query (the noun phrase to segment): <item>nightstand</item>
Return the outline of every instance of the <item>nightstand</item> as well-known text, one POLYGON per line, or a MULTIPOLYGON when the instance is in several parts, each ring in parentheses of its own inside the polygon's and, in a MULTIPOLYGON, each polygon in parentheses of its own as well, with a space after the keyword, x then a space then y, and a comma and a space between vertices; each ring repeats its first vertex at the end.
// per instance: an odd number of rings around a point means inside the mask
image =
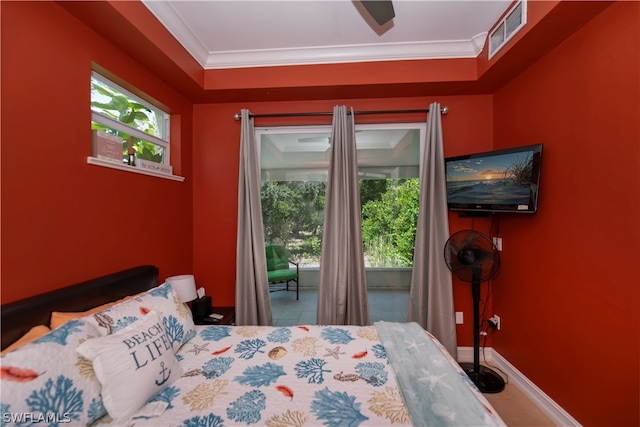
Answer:
POLYGON ((215 306, 211 308, 211 313, 219 314, 223 316, 220 320, 216 321, 212 318, 208 318, 212 320, 202 321, 195 321, 194 323, 198 325, 235 325, 235 307, 215 307, 215 306))
POLYGON ((223 315, 223 318, 217 324, 224 325, 235 325, 235 307, 217 307, 213 306, 212 309, 212 313, 215 313, 223 315))

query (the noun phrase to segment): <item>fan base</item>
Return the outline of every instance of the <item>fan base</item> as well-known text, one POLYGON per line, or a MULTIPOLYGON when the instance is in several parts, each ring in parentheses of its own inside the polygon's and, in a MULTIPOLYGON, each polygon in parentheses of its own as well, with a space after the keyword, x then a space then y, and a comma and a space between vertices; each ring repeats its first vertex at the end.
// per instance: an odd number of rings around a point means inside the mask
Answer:
POLYGON ((474 370, 474 363, 460 363, 461 367, 482 393, 500 393, 505 387, 505 382, 500 375, 491 369, 484 366, 480 365, 477 374, 474 370))

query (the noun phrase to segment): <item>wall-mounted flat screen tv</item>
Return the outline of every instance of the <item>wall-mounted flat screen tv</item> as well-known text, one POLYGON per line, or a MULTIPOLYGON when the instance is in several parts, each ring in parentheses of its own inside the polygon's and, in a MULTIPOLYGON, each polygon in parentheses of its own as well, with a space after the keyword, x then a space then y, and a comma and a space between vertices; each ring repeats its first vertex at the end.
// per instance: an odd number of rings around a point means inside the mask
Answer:
POLYGON ((542 144, 532 145, 445 158, 448 209, 462 211, 536 213, 537 209, 542 153, 542 144))

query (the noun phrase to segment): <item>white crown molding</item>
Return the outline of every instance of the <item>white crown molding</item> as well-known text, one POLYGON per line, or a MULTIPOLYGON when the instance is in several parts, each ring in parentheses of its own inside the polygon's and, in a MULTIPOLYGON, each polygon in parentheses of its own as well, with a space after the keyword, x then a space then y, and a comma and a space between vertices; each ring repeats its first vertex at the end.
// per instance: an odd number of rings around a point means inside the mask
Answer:
POLYGON ((487 35, 485 31, 468 40, 459 40, 378 44, 348 45, 277 49, 209 52, 169 2, 142 0, 142 2, 204 69, 216 69, 317 64, 387 61, 426 59, 442 59, 475 58, 482 51, 487 35))
POLYGON ((202 43, 195 35, 190 28, 179 16, 170 2, 149 0, 141 0, 142 2, 159 21, 173 36, 191 55, 200 65, 204 67, 209 53, 202 43))
MULTIPOLYGON (((509 377, 509 383, 514 385, 519 389, 530 399, 558 426, 574 426, 578 427, 582 425, 545 393, 509 362, 505 358, 492 348, 484 348, 484 357, 486 357, 486 361, 491 363, 509 377)), ((458 362, 473 362, 473 347, 458 347, 458 362)), ((483 354, 481 349, 481 362, 484 362, 483 354)))
POLYGON ((488 32, 482 32, 482 33, 475 35, 477 36, 472 37, 471 42, 473 44, 475 52, 476 52, 475 56, 477 57, 483 49, 486 41, 487 40, 488 32))
POLYGON ((237 68, 292 65, 343 63, 427 59, 464 58, 475 58, 481 50, 487 33, 480 35, 482 42, 479 50, 477 36, 470 40, 400 43, 311 47, 290 49, 272 49, 245 51, 209 52, 204 65, 205 69, 237 68))

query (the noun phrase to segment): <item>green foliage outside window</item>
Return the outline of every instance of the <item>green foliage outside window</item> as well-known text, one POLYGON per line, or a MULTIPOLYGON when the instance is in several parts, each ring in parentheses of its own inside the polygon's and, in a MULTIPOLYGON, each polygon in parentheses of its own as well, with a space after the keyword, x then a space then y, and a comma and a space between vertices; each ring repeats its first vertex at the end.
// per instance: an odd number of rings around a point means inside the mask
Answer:
MULTIPOLYGON (((375 267, 410 267, 413 263, 413 254, 419 202, 419 179, 389 180, 360 180, 360 191, 362 211, 362 231, 365 257, 368 265, 375 267)), ((285 182, 267 181, 262 188, 262 205, 265 240, 269 242, 279 241, 286 245, 291 254, 305 263, 317 264, 320 260, 326 186, 326 182, 320 181, 303 182, 299 181, 285 182)))
MULTIPOLYGON (((91 106, 93 110, 120 122, 128 125, 148 134, 158 137, 163 137, 158 127, 158 118, 156 112, 117 91, 102 81, 91 78, 92 97, 91 106)), ((102 130, 115 135, 123 139, 123 158, 128 154, 129 139, 131 139, 137 158, 162 163, 163 157, 163 148, 149 141, 133 137, 121 131, 112 129, 100 123, 92 122, 92 129, 102 130)))
POLYGON ((373 266, 386 267, 410 267, 413 263, 413 256, 419 204, 419 179, 407 179, 405 180, 387 180, 387 188, 385 192, 380 194, 380 199, 366 202, 362 207, 362 231, 365 254, 373 266))
POLYGON ((283 182, 269 181, 262 185, 262 207, 265 238, 267 242, 274 242, 279 241, 286 245, 293 256, 306 259, 318 263, 320 255, 320 241, 322 233, 323 214, 325 201, 326 183, 319 181, 311 181, 305 182, 299 181, 283 182))

